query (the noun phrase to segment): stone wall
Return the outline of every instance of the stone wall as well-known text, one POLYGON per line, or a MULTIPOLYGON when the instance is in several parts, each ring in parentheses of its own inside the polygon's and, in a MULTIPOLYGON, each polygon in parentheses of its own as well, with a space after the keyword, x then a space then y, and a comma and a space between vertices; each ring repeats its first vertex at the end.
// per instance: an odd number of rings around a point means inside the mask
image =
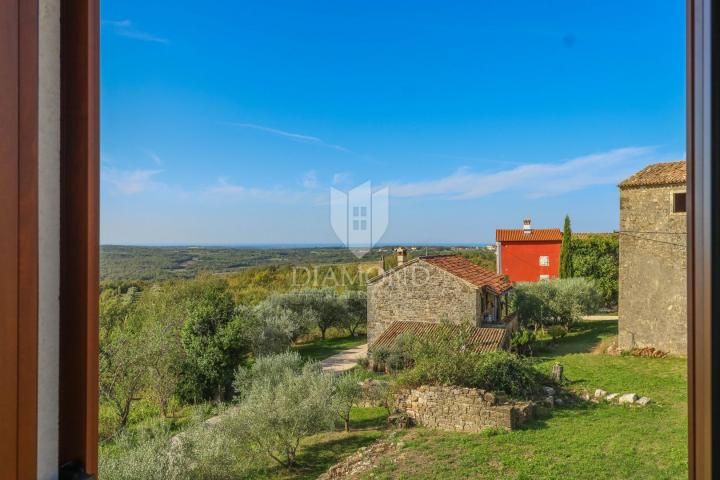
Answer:
POLYGON ((662 187, 629 187, 620 190, 619 285, 619 329, 618 346, 623 349, 651 346, 670 353, 685 355, 687 346, 687 311, 686 307, 687 269, 687 250, 686 213, 673 213, 673 193, 686 191, 684 186, 666 186, 662 187))
POLYGON ((408 414, 419 425, 448 431, 479 432, 486 428, 501 428, 510 430, 518 428, 534 416, 534 404, 530 402, 509 403, 499 401, 494 393, 472 388, 437 386, 423 386, 406 390, 396 396, 397 407, 408 414))
POLYGON ((443 320, 458 324, 469 321, 478 326, 481 322, 481 291, 442 269, 422 261, 416 261, 384 276, 368 285, 367 292, 368 297, 367 302, 368 342, 370 346, 395 320, 410 321, 439 322, 443 320))

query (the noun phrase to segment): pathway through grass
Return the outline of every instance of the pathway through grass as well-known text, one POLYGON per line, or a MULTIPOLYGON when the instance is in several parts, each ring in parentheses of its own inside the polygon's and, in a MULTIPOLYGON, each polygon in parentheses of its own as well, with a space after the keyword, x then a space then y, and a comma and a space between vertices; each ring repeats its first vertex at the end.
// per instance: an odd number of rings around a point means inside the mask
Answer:
POLYGON ((367 338, 364 334, 356 337, 351 336, 345 337, 322 339, 313 340, 313 341, 293 346, 292 349, 296 351, 306 359, 319 361, 325 359, 342 351, 351 348, 367 343, 367 338))

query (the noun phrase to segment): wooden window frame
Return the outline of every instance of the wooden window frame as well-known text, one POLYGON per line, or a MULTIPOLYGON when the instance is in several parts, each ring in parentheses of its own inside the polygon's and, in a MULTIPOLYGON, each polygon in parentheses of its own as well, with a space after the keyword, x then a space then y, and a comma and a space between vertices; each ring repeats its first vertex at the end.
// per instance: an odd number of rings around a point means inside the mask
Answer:
POLYGON ((59 464, 69 466, 68 470, 83 470, 91 475, 97 472, 98 454, 99 374, 99 177, 99 29, 100 19, 99 0, 61 0, 61 163, 60 304, 59 464))
POLYGON ((672 192, 672 213, 677 214, 687 214, 687 192, 672 192), (679 203, 678 198, 683 198, 682 205, 682 209, 679 209, 679 203))
MULTIPOLYGON (((71 462, 92 475, 97 472, 98 433, 99 170, 99 0, 62 0, 61 51, 62 55, 61 126, 61 309, 60 394, 60 464, 71 462)), ((5 44, 0 56, 0 89, 17 95, 0 95, 0 229, 0 329, 0 381, 4 391, 0 398, 0 460, 5 478, 34 478, 37 458, 37 240, 38 8, 38 0, 7 0, 0 11, 0 37, 5 44)), ((712 377, 712 371, 720 372, 720 328, 713 328, 720 311, 713 297, 720 299, 720 248, 711 248, 720 244, 720 114, 720 62, 711 62, 713 51, 720 52, 720 5, 714 0, 687 0, 687 41, 688 287, 688 417, 689 479, 708 479, 720 472, 712 463, 713 445, 718 445, 720 415, 713 415, 713 402, 720 397, 720 382, 712 377)))
POLYGON ((688 255, 688 417, 689 479, 708 479, 718 475, 718 466, 713 464, 713 445, 717 450, 720 415, 713 415, 713 407, 720 397, 718 390, 720 382, 713 378, 712 372, 720 373, 720 328, 714 328, 719 318, 718 302, 713 302, 713 298, 720 298, 720 252, 712 247, 720 242, 720 221, 718 217, 720 202, 720 114, 720 62, 712 62, 712 51, 720 52, 720 14, 718 2, 711 0, 688 0, 686 13, 687 49, 687 137, 688 193, 687 197, 688 255))
POLYGON ((3 478, 32 478, 36 477, 37 433, 37 382, 38 242, 38 162, 38 13, 37 2, 30 0, 6 0, 0 9, 0 32, 3 44, 0 55, 0 206, 0 277, 0 387, 0 463, 3 478))

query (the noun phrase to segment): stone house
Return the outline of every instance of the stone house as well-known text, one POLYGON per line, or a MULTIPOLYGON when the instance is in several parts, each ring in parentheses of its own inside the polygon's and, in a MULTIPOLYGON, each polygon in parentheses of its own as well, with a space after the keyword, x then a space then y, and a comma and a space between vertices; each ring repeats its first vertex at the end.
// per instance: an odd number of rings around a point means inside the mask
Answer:
POLYGON ((637 347, 653 347, 666 352, 685 355, 687 347, 687 277, 686 178, 686 165, 684 160, 650 165, 620 183, 619 290, 619 329, 618 346, 625 350, 637 347))
MULTIPOLYGON (((508 314, 508 294, 513 286, 502 276, 484 269, 459 255, 424 256, 407 261, 407 251, 398 248, 398 266, 370 280, 367 287, 367 301, 368 343, 370 348, 394 322, 402 322, 406 325, 413 322, 463 324, 468 323, 477 328, 497 328, 506 329, 511 318, 508 314)), ((503 346, 506 341, 505 334, 496 337, 483 335, 479 331, 478 336, 498 339, 497 347, 503 346)))

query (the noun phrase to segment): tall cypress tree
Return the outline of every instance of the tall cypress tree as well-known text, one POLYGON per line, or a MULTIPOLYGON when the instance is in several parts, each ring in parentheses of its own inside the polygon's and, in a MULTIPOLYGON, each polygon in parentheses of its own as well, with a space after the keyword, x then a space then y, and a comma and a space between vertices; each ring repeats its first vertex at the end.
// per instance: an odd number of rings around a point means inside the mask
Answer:
POLYGON ((572 239, 571 224, 569 216, 566 214, 564 221, 563 234, 561 247, 559 272, 560 278, 570 278, 573 276, 572 257, 572 239))

